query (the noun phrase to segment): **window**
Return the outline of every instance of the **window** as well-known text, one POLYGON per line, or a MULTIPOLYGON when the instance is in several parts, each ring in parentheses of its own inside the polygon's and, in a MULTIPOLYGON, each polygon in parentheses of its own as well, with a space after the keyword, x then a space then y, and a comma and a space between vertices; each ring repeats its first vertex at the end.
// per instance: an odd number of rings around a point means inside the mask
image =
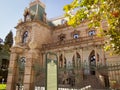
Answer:
POLYGON ((61 22, 61 24, 65 24, 67 21, 64 19, 62 19, 61 22))
POLYGON ((26 43, 28 35, 28 31, 25 31, 22 38, 22 43, 26 43))
POLYGON ((78 34, 74 34, 73 37, 75 39, 76 39, 80 36, 78 34))
POLYGON ((88 35, 91 36, 95 35, 95 30, 92 30, 88 32, 88 35))

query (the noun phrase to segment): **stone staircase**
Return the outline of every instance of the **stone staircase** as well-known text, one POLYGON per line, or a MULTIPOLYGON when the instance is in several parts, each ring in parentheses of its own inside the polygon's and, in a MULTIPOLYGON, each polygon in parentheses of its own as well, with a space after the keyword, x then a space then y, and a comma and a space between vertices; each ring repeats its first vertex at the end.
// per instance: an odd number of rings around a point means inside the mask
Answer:
POLYGON ((86 86, 91 86, 92 89, 90 90, 109 90, 105 88, 100 82, 95 75, 88 75, 86 76, 85 76, 82 82, 78 85, 77 86, 81 88, 85 87, 86 86))
MULTIPOLYGON (((109 90, 105 88, 98 79, 95 75, 87 75, 85 76, 84 77, 84 78, 80 83, 75 85, 76 86, 72 86, 68 84, 59 84, 59 88, 75 88, 72 90, 76 89, 74 90, 109 90), (90 86, 90 89, 81 89, 83 88, 87 87, 85 86, 90 86)), ((44 81, 45 79, 45 75, 43 74, 42 76, 41 74, 39 78, 38 79, 39 82, 38 85, 39 83, 38 87, 39 85, 44 87, 45 83, 44 81)), ((65 89, 60 89, 63 90, 65 89)))

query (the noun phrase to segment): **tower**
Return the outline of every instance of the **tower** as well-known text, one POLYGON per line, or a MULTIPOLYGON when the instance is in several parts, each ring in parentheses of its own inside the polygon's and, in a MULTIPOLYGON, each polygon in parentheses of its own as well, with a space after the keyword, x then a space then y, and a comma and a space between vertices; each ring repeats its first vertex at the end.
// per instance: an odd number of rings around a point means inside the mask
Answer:
POLYGON ((26 8, 24 12, 24 21, 28 20, 26 19, 35 20, 39 20, 43 22, 46 22, 46 18, 45 7, 44 3, 40 2, 42 1, 36 0, 34 1, 29 4, 29 8, 26 8))
POLYGON ((45 6, 41 1, 37 0, 34 1, 29 4, 29 8, 26 8, 23 15, 24 15, 24 20, 20 20, 16 27, 15 45, 11 48, 11 52, 10 59, 9 70, 7 84, 7 90, 16 90, 16 88, 19 88, 24 87, 24 90, 34 90, 34 80, 35 72, 33 68, 33 67, 35 64, 36 63, 42 66, 43 60, 42 62, 42 57, 41 50, 42 44, 47 43, 51 41, 51 28, 47 25, 46 20, 45 6))

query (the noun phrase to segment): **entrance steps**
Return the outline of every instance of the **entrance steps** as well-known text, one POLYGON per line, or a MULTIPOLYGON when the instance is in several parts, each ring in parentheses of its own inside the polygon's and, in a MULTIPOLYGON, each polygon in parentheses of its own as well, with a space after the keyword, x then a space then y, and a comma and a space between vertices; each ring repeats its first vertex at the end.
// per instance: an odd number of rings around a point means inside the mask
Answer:
POLYGON ((101 83, 95 75, 86 75, 88 76, 84 76, 83 81, 79 84, 77 86, 82 88, 83 87, 87 86, 91 86, 92 89, 90 90, 106 90, 106 89, 101 83))

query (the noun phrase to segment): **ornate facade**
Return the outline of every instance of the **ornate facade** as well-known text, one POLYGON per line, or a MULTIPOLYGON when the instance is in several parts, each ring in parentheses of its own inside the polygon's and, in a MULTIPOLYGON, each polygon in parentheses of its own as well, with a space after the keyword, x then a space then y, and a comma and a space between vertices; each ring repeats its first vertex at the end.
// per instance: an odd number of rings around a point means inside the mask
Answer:
MULTIPOLYGON (((7 90, 15 90, 16 86, 20 86, 21 83, 23 87, 24 85, 24 90, 34 90, 35 82, 35 71, 32 66, 36 66, 36 62, 41 68, 45 68, 45 54, 48 52, 53 52, 57 54, 58 58, 58 67, 61 68, 69 69, 69 65, 73 68, 75 67, 79 67, 83 64, 87 66, 87 70, 85 67, 83 71, 84 72, 80 72, 79 75, 82 79, 81 73, 83 73, 86 75, 96 75, 97 72, 91 70, 89 66, 105 65, 107 63, 113 63, 120 59, 120 57, 118 56, 111 56, 110 57, 109 52, 105 52, 103 48, 105 38, 99 37, 98 38, 97 33, 99 33, 99 28, 90 28, 87 26, 89 22, 87 21, 82 22, 82 24, 81 24, 75 28, 71 27, 66 24, 67 19, 63 17, 59 17, 51 20, 46 20, 45 6, 41 1, 38 0, 31 2, 29 8, 26 8, 24 12, 24 20, 20 20, 16 27, 15 45, 11 48, 11 52, 9 70, 7 84, 7 90)), ((106 28, 106 26, 103 27, 106 28)), ((40 79, 39 82, 41 82, 40 79)))

